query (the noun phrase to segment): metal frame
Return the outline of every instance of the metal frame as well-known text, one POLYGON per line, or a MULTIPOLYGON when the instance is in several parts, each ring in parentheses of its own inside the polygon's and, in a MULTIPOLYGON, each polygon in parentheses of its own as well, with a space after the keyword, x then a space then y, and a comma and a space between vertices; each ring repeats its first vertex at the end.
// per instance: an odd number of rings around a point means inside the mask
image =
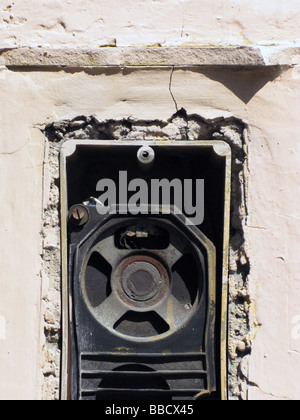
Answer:
POLYGON ((61 372, 61 400, 68 400, 69 345, 69 323, 71 307, 69 298, 68 281, 68 256, 67 233, 68 200, 67 193, 67 181, 66 164, 67 158, 73 154, 76 150, 77 146, 82 145, 92 147, 118 146, 122 147, 135 146, 147 146, 198 147, 213 147, 215 153, 220 156, 225 157, 226 161, 225 177, 224 230, 223 257, 222 290, 221 329, 220 356, 221 354, 221 396, 222 400, 227 400, 227 335, 228 313, 228 291, 229 287, 228 278, 230 222, 231 171, 231 149, 227 142, 216 140, 186 142, 188 141, 119 141, 113 140, 109 141, 99 140, 72 140, 64 143, 61 149, 60 162, 60 171, 61 233, 61 240, 62 300, 62 349, 61 372))

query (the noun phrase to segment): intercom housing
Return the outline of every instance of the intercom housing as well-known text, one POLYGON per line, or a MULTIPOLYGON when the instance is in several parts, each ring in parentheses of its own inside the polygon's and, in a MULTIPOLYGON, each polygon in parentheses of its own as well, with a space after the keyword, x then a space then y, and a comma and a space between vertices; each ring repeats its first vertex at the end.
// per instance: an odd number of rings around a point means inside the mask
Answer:
POLYGON ((61 212, 63 287, 63 321, 62 398, 76 400, 95 399, 151 399, 227 399, 227 320, 228 258, 231 168, 231 147, 224 141, 171 142, 101 141, 74 140, 65 142, 61 151, 61 212))

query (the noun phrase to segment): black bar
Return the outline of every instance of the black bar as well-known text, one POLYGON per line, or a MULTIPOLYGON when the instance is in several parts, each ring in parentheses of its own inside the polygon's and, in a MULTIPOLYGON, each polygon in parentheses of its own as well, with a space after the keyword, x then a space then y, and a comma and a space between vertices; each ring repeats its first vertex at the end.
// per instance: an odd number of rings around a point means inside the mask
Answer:
POLYGON ((145 377, 153 376, 151 377, 161 376, 171 378, 184 377, 182 378, 202 376, 207 374, 207 371, 201 370, 190 370, 156 371, 150 372, 152 371, 101 371, 85 370, 81 371, 81 375, 86 378, 93 377, 100 378, 106 376, 106 377, 110 376, 115 376, 119 377, 126 376, 133 376, 131 377, 140 376, 147 376, 145 377))

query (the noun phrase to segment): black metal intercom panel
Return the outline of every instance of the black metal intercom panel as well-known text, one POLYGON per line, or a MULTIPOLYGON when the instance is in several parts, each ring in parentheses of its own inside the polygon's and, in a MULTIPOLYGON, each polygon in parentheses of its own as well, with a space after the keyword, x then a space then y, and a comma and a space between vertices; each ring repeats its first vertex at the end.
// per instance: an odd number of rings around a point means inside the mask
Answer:
POLYGON ((221 399, 226 394, 224 352, 226 348, 226 286, 227 266, 230 181, 230 147, 224 142, 175 143, 123 143, 96 141, 90 142, 67 142, 62 151, 62 202, 64 341, 63 347, 62 386, 63 397, 71 399, 116 400, 120 399, 165 400, 212 398, 221 399))

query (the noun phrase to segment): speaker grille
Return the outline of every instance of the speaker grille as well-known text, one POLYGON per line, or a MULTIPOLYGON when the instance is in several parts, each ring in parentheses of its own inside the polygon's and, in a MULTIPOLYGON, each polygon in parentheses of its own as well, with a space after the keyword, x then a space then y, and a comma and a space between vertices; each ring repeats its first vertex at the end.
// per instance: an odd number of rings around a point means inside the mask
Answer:
POLYGON ((81 400, 107 400, 111 399, 128 400, 178 399, 193 398, 198 394, 207 391, 207 373, 205 365, 206 353, 179 353, 167 355, 159 354, 120 354, 90 353, 81 355, 81 370, 80 374, 81 380, 80 386, 81 400))
POLYGON ((197 228, 187 229, 186 224, 174 214, 147 219, 143 217, 112 217, 110 221, 100 219, 96 209, 88 208, 90 221, 78 234, 74 233, 76 246, 72 248, 70 278, 74 307, 73 342, 72 398, 86 400, 174 400, 191 399, 212 393, 215 389, 214 349, 215 307, 215 250, 197 228), (132 239, 136 234, 163 237, 165 241, 163 249, 152 249, 152 243, 148 242, 146 247, 141 249, 132 239), (116 231, 122 239, 124 248, 116 246, 116 231))

